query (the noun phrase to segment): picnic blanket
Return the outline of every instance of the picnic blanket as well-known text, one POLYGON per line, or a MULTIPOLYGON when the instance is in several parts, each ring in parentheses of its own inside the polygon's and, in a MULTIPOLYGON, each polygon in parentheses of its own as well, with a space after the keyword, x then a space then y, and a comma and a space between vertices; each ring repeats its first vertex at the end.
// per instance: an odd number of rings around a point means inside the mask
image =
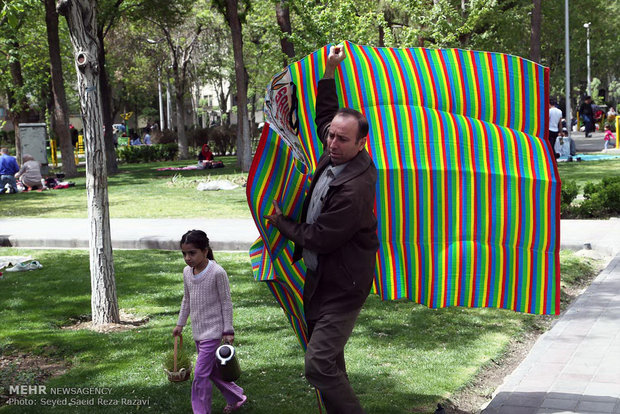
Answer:
POLYGON ((184 167, 166 167, 156 168, 157 171, 175 171, 190 170, 194 170, 198 169, 197 165, 195 164, 193 165, 192 165, 184 167))

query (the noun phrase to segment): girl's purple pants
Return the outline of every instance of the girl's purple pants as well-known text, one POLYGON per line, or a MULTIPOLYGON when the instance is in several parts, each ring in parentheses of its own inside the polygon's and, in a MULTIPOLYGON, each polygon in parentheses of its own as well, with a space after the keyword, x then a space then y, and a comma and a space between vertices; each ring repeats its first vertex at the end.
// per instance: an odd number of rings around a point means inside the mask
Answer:
POLYGON ((212 386, 211 382, 213 382, 221 392, 227 403, 233 405, 242 400, 244 390, 233 382, 227 382, 222 379, 220 372, 217 366, 217 360, 215 356, 215 352, 221 342, 219 339, 210 340, 196 341, 196 346, 198 355, 194 372, 194 379, 192 384, 191 399, 193 413, 198 414, 211 414, 212 386))

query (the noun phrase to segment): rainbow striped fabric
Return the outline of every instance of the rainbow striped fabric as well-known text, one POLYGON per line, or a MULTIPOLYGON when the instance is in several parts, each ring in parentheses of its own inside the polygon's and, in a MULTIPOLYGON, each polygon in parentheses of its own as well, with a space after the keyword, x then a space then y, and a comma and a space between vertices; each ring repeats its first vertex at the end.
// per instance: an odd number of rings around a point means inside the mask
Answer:
MULTIPOLYGON (((537 314, 559 314, 559 218, 560 184, 556 162, 547 141, 548 109, 548 69, 524 59, 504 54, 450 49, 446 50, 375 48, 344 42, 346 57, 335 75, 341 106, 353 107, 366 115, 370 125, 367 148, 378 170, 375 207, 380 242, 375 275, 374 291, 386 300, 405 298, 433 308, 454 306, 502 308, 537 314)), ((267 89, 266 116, 276 127, 265 128, 249 176, 247 191, 249 205, 261 236, 250 251, 255 279, 267 282, 298 335, 301 345, 305 345, 302 296, 305 269, 303 263, 291 264, 292 245, 261 217, 272 212, 271 200, 278 200, 284 213, 298 219, 313 170, 322 151, 314 126, 316 88, 329 50, 328 45, 287 68, 267 89)))

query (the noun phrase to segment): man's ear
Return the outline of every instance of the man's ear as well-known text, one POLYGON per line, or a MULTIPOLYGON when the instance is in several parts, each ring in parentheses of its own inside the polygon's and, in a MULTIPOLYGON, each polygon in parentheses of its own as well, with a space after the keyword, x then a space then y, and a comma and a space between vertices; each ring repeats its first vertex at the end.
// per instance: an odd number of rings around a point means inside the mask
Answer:
POLYGON ((366 145, 367 137, 364 137, 360 139, 358 143, 359 147, 358 148, 358 152, 362 150, 365 146, 366 145))

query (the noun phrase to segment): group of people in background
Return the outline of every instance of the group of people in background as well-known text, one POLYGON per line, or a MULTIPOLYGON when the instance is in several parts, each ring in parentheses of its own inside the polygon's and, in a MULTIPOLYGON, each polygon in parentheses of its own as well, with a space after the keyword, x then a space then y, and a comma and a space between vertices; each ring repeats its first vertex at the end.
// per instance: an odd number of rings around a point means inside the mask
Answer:
POLYGON ((0 148, 0 194, 5 193, 17 193, 20 189, 27 190, 41 190, 45 188, 45 181, 41 174, 41 165, 29 154, 22 155, 22 166, 20 167, 15 157, 9 155, 7 148, 0 148))
MULTIPOLYGON (((594 104, 591 96, 585 96, 583 102, 579 108, 579 116, 583 122, 584 127, 585 137, 591 137, 592 133, 596 131, 596 127, 595 123, 605 121, 604 150, 607 150, 610 142, 616 138, 613 132, 615 120, 617 113, 614 107, 610 107, 606 115, 601 107, 594 104)), ((551 97, 549 103, 549 142, 557 159, 560 155, 557 150, 556 144, 558 137, 568 137, 568 131, 566 121, 563 117, 562 111, 557 106, 557 102, 555 98, 551 97)), ((574 144, 571 139, 571 156, 574 155, 574 144)), ((572 120, 571 127, 576 124, 576 120, 572 120)))
POLYGON ((136 132, 132 132, 131 134, 130 145, 134 146, 141 145, 150 145, 152 144, 151 135, 151 128, 148 123, 147 126, 142 129, 142 137, 137 133, 136 132))

